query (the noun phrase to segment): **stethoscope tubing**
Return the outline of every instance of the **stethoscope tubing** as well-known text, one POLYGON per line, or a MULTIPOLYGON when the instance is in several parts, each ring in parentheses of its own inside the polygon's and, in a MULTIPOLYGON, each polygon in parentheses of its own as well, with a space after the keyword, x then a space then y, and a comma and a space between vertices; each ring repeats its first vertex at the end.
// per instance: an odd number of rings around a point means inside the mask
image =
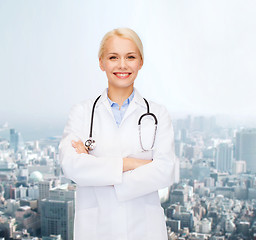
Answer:
MULTIPOLYGON (((143 151, 148 151, 143 146, 141 138, 141 122, 143 118, 143 117, 147 116, 151 116, 154 118, 155 124, 155 128, 154 137, 152 145, 150 149, 153 149, 154 144, 156 135, 157 128, 158 122, 157 118, 154 113, 150 113, 150 110, 148 101, 144 98, 143 98, 147 106, 147 112, 141 115, 138 121, 139 131, 140 144, 143 151)), ((101 95, 97 97, 97 98, 94 102, 92 109, 91 118, 90 131, 89 138, 90 139, 86 140, 85 145, 86 149, 89 151, 93 150, 95 145, 95 141, 92 138, 92 134, 94 118, 95 107, 97 102, 101 96, 101 95)))
POLYGON ((92 134, 93 124, 94 115, 95 107, 97 102, 101 96, 102 95, 98 96, 93 105, 91 117, 91 122, 90 131, 89 138, 92 138, 92 134))

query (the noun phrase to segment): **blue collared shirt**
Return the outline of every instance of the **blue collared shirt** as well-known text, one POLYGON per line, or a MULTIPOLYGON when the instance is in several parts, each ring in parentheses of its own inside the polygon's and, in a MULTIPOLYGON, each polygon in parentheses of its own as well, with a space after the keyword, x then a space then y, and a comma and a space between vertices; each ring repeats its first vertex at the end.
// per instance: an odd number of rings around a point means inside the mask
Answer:
MULTIPOLYGON (((110 100, 109 97, 107 97, 111 107, 113 113, 116 121, 116 123, 118 126, 118 128, 120 124, 127 109, 134 96, 134 88, 133 91, 129 97, 124 101, 122 106, 121 107, 119 111, 119 105, 116 103, 110 100)), ((107 90, 108 92, 108 89, 107 90)))

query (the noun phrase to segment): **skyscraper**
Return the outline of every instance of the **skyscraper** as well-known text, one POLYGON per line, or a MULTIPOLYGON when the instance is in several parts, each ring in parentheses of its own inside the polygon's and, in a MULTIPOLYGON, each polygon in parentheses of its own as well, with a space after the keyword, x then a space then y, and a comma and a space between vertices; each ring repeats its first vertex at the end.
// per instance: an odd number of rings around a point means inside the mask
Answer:
POLYGON ((247 170, 252 172, 255 173, 256 173, 256 163, 255 165, 256 157, 256 129, 245 129, 236 133, 236 160, 242 160, 246 161, 246 166, 247 170))
POLYGON ((19 133, 14 129, 10 129, 10 148, 15 150, 13 151, 16 152, 17 152, 19 143, 19 133))
POLYGON ((45 237, 49 236, 53 234, 56 235, 60 234, 63 240, 72 240, 73 238, 73 219, 74 215, 73 206, 73 201, 54 200, 48 199, 43 199, 41 202, 41 228, 42 236, 45 237))
POLYGON ((38 187, 39 185, 39 198, 40 200, 46 198, 50 197, 49 196, 49 192, 52 187, 52 181, 50 180, 46 180, 48 181, 40 181, 38 187))
POLYGON ((217 146, 216 153, 216 169, 221 172, 230 172, 232 171, 233 159, 233 145, 229 143, 221 143, 217 146))

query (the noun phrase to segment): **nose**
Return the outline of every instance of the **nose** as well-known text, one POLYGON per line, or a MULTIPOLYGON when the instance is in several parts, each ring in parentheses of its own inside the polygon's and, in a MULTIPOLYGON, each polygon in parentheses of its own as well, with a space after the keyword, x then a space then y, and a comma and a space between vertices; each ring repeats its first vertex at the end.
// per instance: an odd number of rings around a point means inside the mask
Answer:
POLYGON ((120 58, 119 64, 119 68, 122 69, 126 69, 127 67, 127 66, 125 58, 120 58))

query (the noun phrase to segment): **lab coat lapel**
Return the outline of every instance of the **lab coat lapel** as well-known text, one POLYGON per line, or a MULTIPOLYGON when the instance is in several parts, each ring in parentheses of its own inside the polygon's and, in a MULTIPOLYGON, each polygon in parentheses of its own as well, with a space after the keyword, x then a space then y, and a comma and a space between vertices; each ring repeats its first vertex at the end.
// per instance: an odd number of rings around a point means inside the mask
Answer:
POLYGON ((99 99, 97 105, 96 103, 96 107, 100 106, 100 104, 103 104, 109 113, 112 117, 115 123, 115 118, 112 110, 108 100, 107 97, 107 88, 106 88, 101 95, 101 97, 99 99))
POLYGON ((139 93, 135 87, 134 90, 135 88, 134 96, 133 100, 130 103, 125 113, 120 125, 121 126, 124 121, 125 121, 128 116, 129 116, 137 109, 138 105, 144 106, 146 108, 145 102, 141 95, 139 93))

